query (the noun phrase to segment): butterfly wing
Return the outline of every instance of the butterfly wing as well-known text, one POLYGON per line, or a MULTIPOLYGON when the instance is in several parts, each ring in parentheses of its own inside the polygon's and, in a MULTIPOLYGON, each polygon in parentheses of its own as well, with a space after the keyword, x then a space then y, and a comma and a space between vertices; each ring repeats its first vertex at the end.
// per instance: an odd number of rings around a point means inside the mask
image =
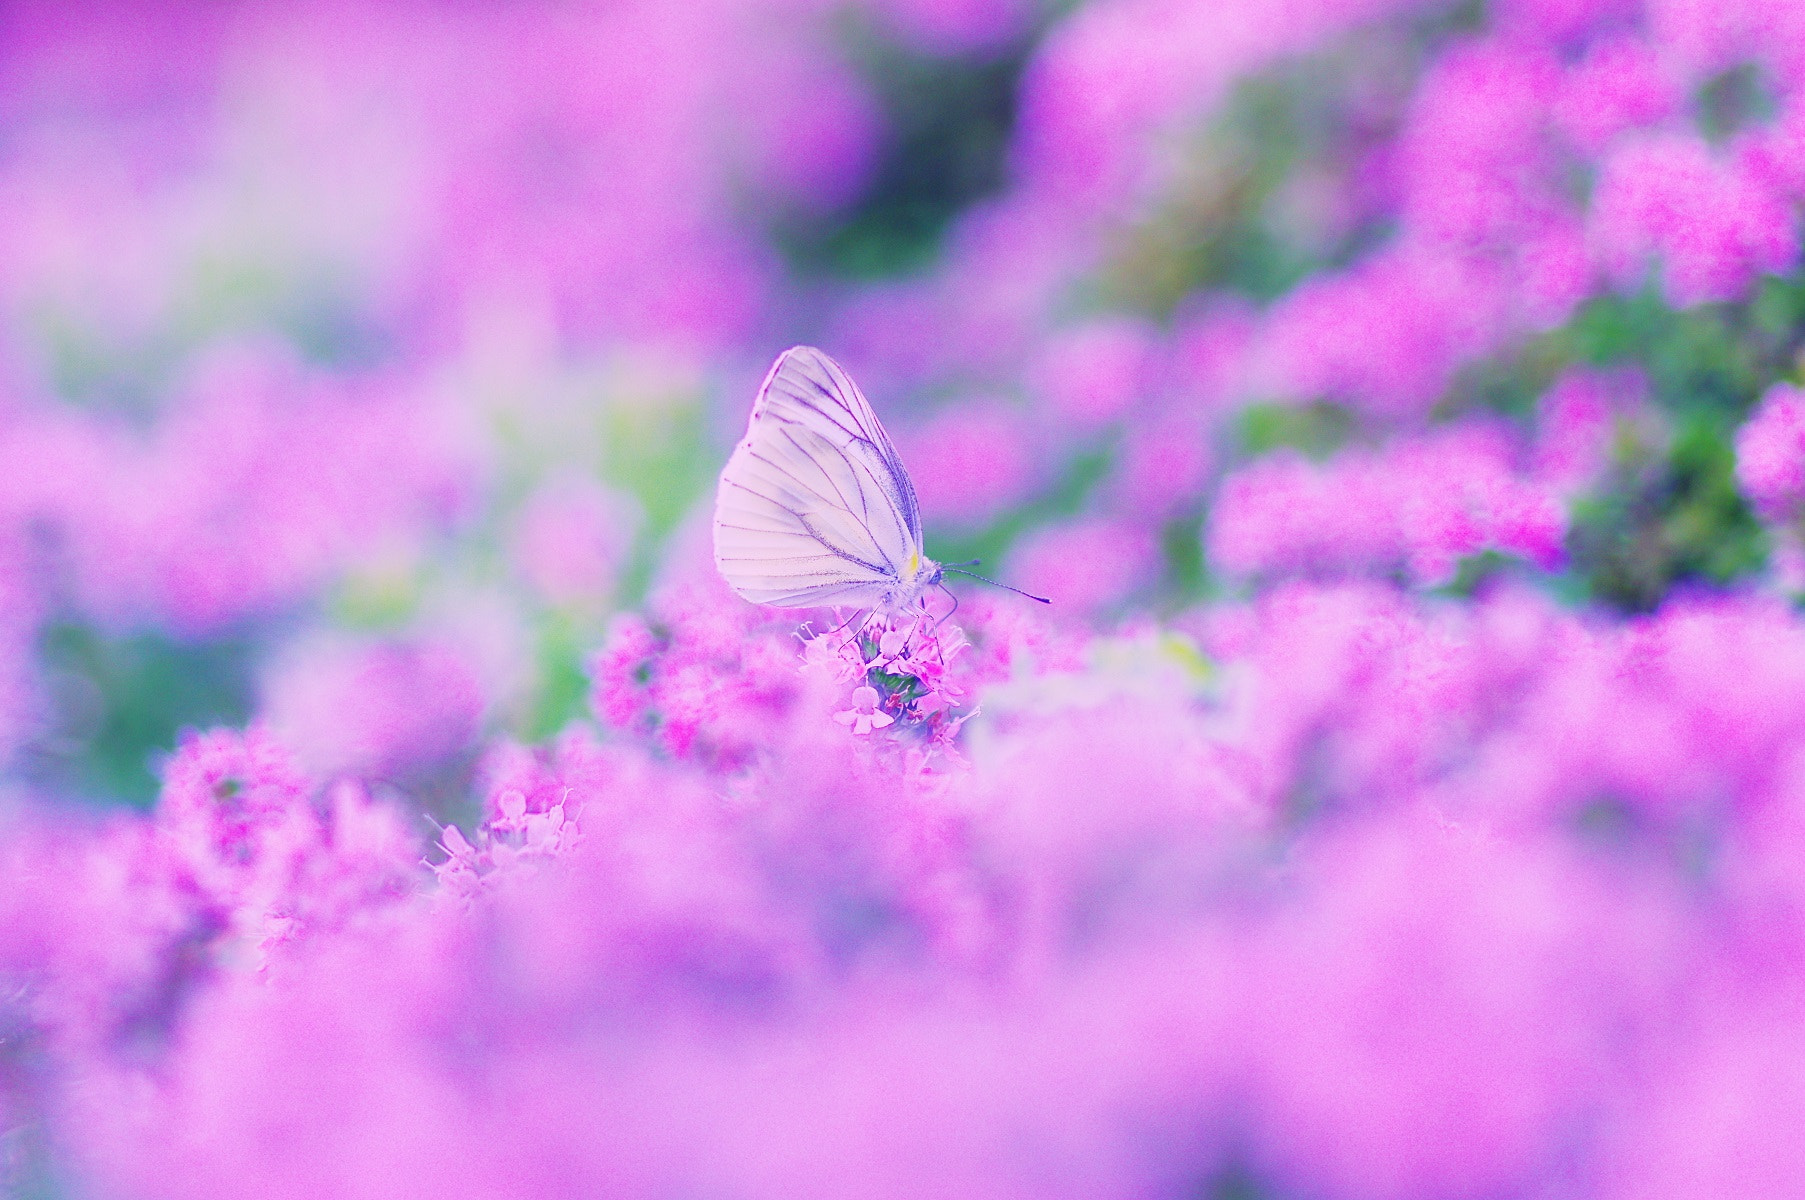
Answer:
POLYGON ((754 602, 790 607, 881 603, 921 560, 920 508, 910 479, 873 410, 845 371, 822 351, 799 345, 778 357, 755 399, 747 431, 721 474, 714 519, 716 568, 739 595, 754 602))

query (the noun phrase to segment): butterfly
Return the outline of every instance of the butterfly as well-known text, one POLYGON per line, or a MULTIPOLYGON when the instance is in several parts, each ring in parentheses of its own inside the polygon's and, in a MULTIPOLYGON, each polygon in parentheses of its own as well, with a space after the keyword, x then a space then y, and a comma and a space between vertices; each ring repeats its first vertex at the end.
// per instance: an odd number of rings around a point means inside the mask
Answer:
POLYGON ((714 545, 716 568, 734 591, 748 601, 781 607, 853 606, 891 613, 925 606, 925 597, 949 572, 970 573, 929 560, 924 551, 920 508, 915 488, 895 448, 868 401, 844 369, 820 349, 797 345, 778 356, 755 397, 746 432, 721 473, 714 516, 714 545))

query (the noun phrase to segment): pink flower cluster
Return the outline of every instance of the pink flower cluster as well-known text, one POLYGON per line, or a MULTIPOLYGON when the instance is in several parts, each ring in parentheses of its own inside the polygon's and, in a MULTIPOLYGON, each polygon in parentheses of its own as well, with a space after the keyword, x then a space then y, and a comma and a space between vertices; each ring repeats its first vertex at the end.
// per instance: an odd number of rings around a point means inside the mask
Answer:
MULTIPOLYGON (((51 1115, 62 1168, 108 1195, 342 1192, 404 1178, 455 1195, 728 1189, 746 1195, 1101 1195, 1189 1190, 1234 1176, 1300 1192, 1367 1197, 1518 1191, 1555 1178, 1594 1195, 1781 1194, 1798 1165, 1781 1132, 1796 1114, 1783 1078, 1797 978, 1799 744, 1805 744, 1805 638, 1782 606, 1733 600, 1612 626, 1508 589, 1475 604, 1416 601, 1384 587, 1291 585, 1197 629, 1217 673, 1202 680, 1172 640, 1096 642, 1086 661, 1021 658, 1031 614, 978 616, 973 635, 1018 646, 1012 672, 982 691, 968 765, 927 774, 868 750, 911 716, 859 734, 822 707, 770 729, 754 765, 669 757, 654 738, 571 734, 543 747, 500 746, 484 767, 485 809, 472 835, 447 826, 432 891, 391 808, 299 776, 265 734, 197 737, 173 760, 155 819, 78 833, 14 832, 4 893, 9 1020, 38 1040, 8 1075, 8 1104, 51 1115), (1679 1132, 1728 1098, 1747 1095, 1711 1140, 1679 1132)), ((859 644, 880 681, 905 662, 892 628, 859 644)), ((819 654, 794 645, 791 672, 819 654)))
POLYGON ((966 694, 954 669, 962 652, 969 648, 962 630, 924 612, 915 616, 878 616, 866 621, 848 639, 838 632, 823 633, 808 643, 809 664, 819 674, 842 686, 853 683, 851 708, 834 713, 834 719, 860 736, 894 727, 893 737, 904 734, 920 741, 925 751, 949 749, 969 712, 959 713, 966 694))
POLYGON ((1700 138, 1671 136, 1624 142, 1603 165, 1593 208, 1593 235, 1607 269, 1632 286, 1652 256, 1662 263, 1664 288, 1675 304, 1686 305, 1741 296, 1761 274, 1783 272, 1795 264, 1799 251, 1797 223, 1789 198, 1743 167, 1718 163, 1700 138))
POLYGON ((1547 485, 1514 469, 1509 441, 1492 431, 1471 427, 1434 437, 1408 440, 1379 452, 1353 448, 1320 465, 1294 455, 1268 457, 1225 480, 1212 514, 1209 547, 1213 561, 1239 574, 1336 574, 1401 570, 1414 582, 1432 585, 1450 582, 1462 558, 1488 551, 1514 556, 1548 568, 1560 564, 1566 522, 1563 507, 1547 485))
POLYGON ((223 351, 201 364, 152 428, 35 405, 15 405, 0 436, 5 521, 32 529, 42 560, 27 568, 66 582, 77 608, 110 623, 150 621, 200 633, 294 603, 345 567, 392 544, 413 542, 452 522, 467 502, 472 466, 426 399, 385 378, 346 379, 310 373, 277 347, 259 346, 223 351))
POLYGON ((9 882, 1 899, 10 1026, 23 1041, 8 1040, 8 1110, 39 1080, 31 1056, 43 1053, 67 1064, 93 1055, 148 1067, 163 1058, 193 1005, 217 980, 248 972, 247 979, 279 976, 313 948, 346 936, 376 913, 420 891, 420 844, 397 807, 377 801, 353 782, 322 788, 299 771, 287 750, 256 728, 242 734, 226 731, 190 736, 165 766, 163 794, 152 820, 51 821, 48 813, 10 823, 5 854, 9 882))
POLYGON ((593 710, 606 728, 651 736, 671 756, 729 768, 744 764, 789 714, 802 688, 795 669, 793 647, 785 644, 789 631, 752 606, 721 604, 718 589, 676 596, 653 621, 632 613, 618 617, 591 664, 593 710))
POLYGON ((1758 409, 1738 431, 1736 443, 1738 481, 1753 503, 1766 518, 1778 522, 1794 519, 1805 502, 1805 393, 1790 384, 1777 384, 1764 395, 1758 409))

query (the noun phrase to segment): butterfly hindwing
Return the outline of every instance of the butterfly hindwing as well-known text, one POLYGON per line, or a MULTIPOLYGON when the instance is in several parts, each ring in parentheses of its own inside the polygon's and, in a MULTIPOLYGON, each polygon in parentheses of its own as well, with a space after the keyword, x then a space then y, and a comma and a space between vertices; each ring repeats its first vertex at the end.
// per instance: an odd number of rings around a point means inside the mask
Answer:
POLYGON ((736 592, 755 602, 788 606, 881 603, 921 548, 919 510, 911 481, 873 410, 847 374, 822 351, 798 346, 778 357, 755 402, 746 434, 722 472, 714 522, 716 566, 736 592))

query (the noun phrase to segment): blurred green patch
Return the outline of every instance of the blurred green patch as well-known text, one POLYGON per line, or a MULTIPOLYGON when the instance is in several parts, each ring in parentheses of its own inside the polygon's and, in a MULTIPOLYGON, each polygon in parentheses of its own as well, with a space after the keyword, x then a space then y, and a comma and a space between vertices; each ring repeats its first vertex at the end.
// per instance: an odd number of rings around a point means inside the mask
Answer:
POLYGON ((1601 296, 1584 305, 1563 333, 1571 361, 1589 365, 1635 364, 1645 370, 1656 401, 1675 411, 1711 409, 1737 414, 1747 408, 1773 374, 1759 340, 1748 336, 1748 315, 1741 306, 1706 305, 1682 311, 1671 308, 1652 288, 1630 296, 1601 296))
POLYGON ((397 561, 362 564, 345 574, 329 596, 328 611, 336 625, 362 631, 384 631, 402 628, 416 612, 421 599, 422 581, 414 563, 397 561))
POLYGON ((1758 63, 1748 62, 1726 69, 1707 79, 1695 92, 1693 105, 1700 132, 1713 143, 1722 144, 1744 129, 1769 122, 1777 115, 1780 107, 1778 93, 1758 63))
POLYGON ((1224 290, 1266 303, 1289 291, 1313 273, 1347 264, 1390 235, 1391 224, 1378 205, 1364 206, 1358 201, 1360 165, 1374 147, 1396 135, 1419 75, 1433 48, 1471 28, 1480 17, 1477 6, 1462 3, 1405 21, 1380 22, 1358 30, 1315 53, 1291 58, 1240 81, 1185 148, 1161 198, 1117 234, 1095 283, 1094 304, 1166 318, 1184 298, 1199 291, 1224 290))
POLYGON ((634 494, 642 507, 646 525, 622 574, 618 602, 629 607, 641 600, 654 572, 662 544, 714 482, 720 467, 720 455, 705 435, 700 396, 656 404, 613 403, 604 411, 601 439, 601 475, 608 483, 634 494))
POLYGON ((211 344, 246 336, 270 337, 288 345, 300 359, 339 371, 373 366, 390 351, 390 337, 361 314, 346 288, 316 273, 295 273, 292 268, 235 260, 204 260, 194 265, 186 289, 159 322, 145 329, 121 330, 90 314, 46 304, 32 311, 21 329, 40 359, 54 394, 66 402, 147 423, 192 366, 195 354, 211 344))
POLYGON ((1304 405, 1258 404, 1248 406, 1237 413, 1234 439, 1241 454, 1247 457, 1258 457, 1282 449, 1296 450, 1313 459, 1325 459, 1347 444, 1355 432, 1353 413, 1344 407, 1327 400, 1304 405))
POLYGON ((1314 271, 1353 255, 1358 245, 1377 239, 1374 227, 1338 231, 1328 210, 1339 196, 1335 173, 1345 121, 1338 120, 1340 77, 1333 60, 1297 62, 1240 83, 1217 120, 1197 140, 1169 191, 1144 217, 1118 233, 1098 281, 1099 303, 1165 318, 1185 296, 1202 289, 1226 289, 1266 302, 1288 291, 1314 271))
POLYGON ((53 706, 50 729, 29 748, 25 770, 32 781, 99 801, 149 807, 158 793, 157 761, 172 750, 182 729, 243 724, 251 715, 254 699, 254 643, 240 636, 201 641, 181 641, 160 633, 108 634, 88 624, 68 620, 50 623, 42 634, 38 653, 53 706))
POLYGON ((1583 841, 1595 847, 1622 850, 1630 846, 1642 832, 1643 824, 1639 810, 1617 796, 1604 795, 1592 799, 1579 806, 1571 816, 1572 831, 1583 841))
POLYGON ((1480 594, 1496 582, 1512 576, 1526 573, 1534 569, 1528 562, 1517 556, 1490 549, 1462 557, 1457 565, 1454 578, 1441 587, 1433 589, 1433 593, 1463 599, 1470 599, 1480 594))
POLYGON ((1167 522, 1161 530, 1161 547, 1166 573, 1160 584, 1158 599, 1161 608, 1170 614, 1190 608, 1208 597, 1213 584, 1203 547, 1203 516, 1200 511, 1177 517, 1167 522))
POLYGON ((1030 35, 999 51, 985 54, 932 55, 888 37, 870 23, 848 18, 844 40, 849 55, 869 85, 885 119, 877 164, 862 194, 843 211, 815 218, 791 214, 779 220, 773 237, 795 270, 804 275, 867 280, 925 268, 938 252, 945 229, 961 210, 1004 185, 1008 150, 1015 122, 1019 81, 1035 40, 1030 35))
POLYGON ((1668 865, 1680 878, 1695 884, 1710 880, 1721 865, 1723 842, 1723 819, 1706 805, 1657 814, 1614 795, 1599 795, 1581 805, 1569 815, 1568 826, 1575 839, 1590 850, 1614 855, 1650 858, 1668 865))
POLYGON ((1444 419, 1472 409, 1490 410, 1523 420, 1533 416, 1538 401, 1565 370, 1575 364, 1570 342, 1558 336, 1537 337, 1516 348, 1513 353, 1470 364, 1459 370, 1444 399, 1438 404, 1434 415, 1444 419))
POLYGON ((642 505, 649 534, 660 538, 673 531, 718 471, 717 452, 705 437, 699 399, 644 405, 617 403, 609 405, 604 415, 601 443, 601 474, 609 482, 632 493, 642 505))
POLYGON ((1274 1195, 1247 1166, 1236 1163, 1218 1170, 1205 1182, 1198 1187, 1195 1193, 1195 1200, 1272 1200, 1274 1195))
POLYGON ((600 646, 599 631, 589 623, 555 611, 547 615, 539 622, 536 641, 536 685, 520 736, 525 740, 535 742, 551 738, 588 712, 589 679, 586 667, 586 658, 600 646))
POLYGON ((353 285, 319 264, 265 259, 248 253, 203 255, 193 264, 185 293, 179 297, 171 318, 171 333, 188 346, 249 334, 274 335, 290 345, 302 359, 342 371, 370 366, 380 361, 390 350, 390 338, 359 309, 353 285))
POLYGON ((1645 374, 1654 401, 1676 414, 1703 412, 1734 418, 1745 412, 1768 386, 1796 370, 1805 335, 1805 278, 1804 274, 1762 279, 1749 301, 1673 309, 1652 285, 1630 294, 1604 294, 1585 301, 1566 325, 1523 342, 1508 353, 1463 370, 1441 410, 1445 416, 1471 407, 1483 407, 1520 417, 1532 413, 1536 401, 1565 370, 1574 367, 1636 367, 1645 374))
POLYGON ((1688 583, 1718 588, 1762 569, 1769 553, 1767 535, 1736 488, 1734 452, 1727 423, 1701 412, 1688 418, 1665 451, 1637 444, 1623 445, 1601 488, 1574 505, 1568 543, 1573 570, 1592 598, 1625 611, 1642 612, 1653 610, 1675 585, 1688 583))

